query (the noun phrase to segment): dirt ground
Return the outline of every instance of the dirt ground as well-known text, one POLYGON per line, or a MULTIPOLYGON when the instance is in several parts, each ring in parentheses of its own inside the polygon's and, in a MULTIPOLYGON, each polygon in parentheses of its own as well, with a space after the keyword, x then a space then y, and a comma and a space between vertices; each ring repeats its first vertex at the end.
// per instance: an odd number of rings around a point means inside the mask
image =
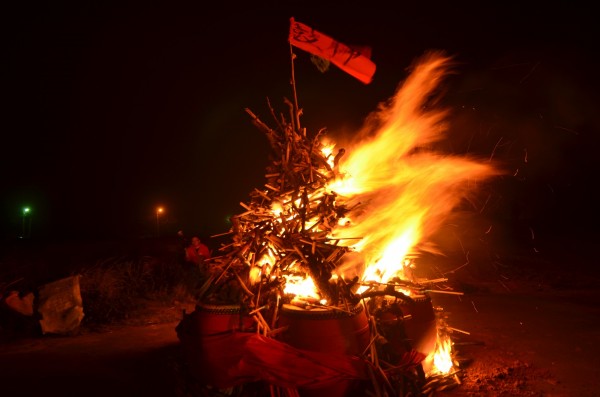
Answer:
MULTIPOLYGON (((600 277, 593 243, 574 243, 568 248, 559 241, 541 255, 536 251, 497 260, 486 272, 484 266, 459 270, 448 277, 454 281, 455 290, 465 292, 462 296, 433 294, 433 301, 447 312, 449 325, 469 333, 453 332, 455 354, 460 363, 461 385, 437 394, 445 397, 470 396, 488 396, 585 397, 600 396, 600 367, 597 363, 600 350, 600 277)), ((449 269, 448 263, 441 263, 439 269, 449 269)))
MULTIPOLYGON (((474 396, 506 396, 591 397, 600 395, 600 367, 596 364, 600 351, 600 291, 596 272, 574 272, 572 267, 554 266, 541 260, 538 264, 529 262, 526 267, 513 266, 500 272, 479 273, 456 271, 451 278, 462 295, 432 294, 433 303, 447 312, 449 326, 458 330, 452 334, 457 359, 460 363, 458 378, 462 383, 434 394, 443 397, 474 396)), ((0 381, 3 396, 191 396, 182 381, 178 349, 179 345, 175 329, 183 315, 183 310, 192 311, 194 304, 175 302, 165 306, 149 304, 146 310, 131 317, 126 323, 94 330, 83 330, 76 336, 46 336, 13 340, 0 346, 0 381)))
POLYGON ((443 306, 450 314, 452 325, 468 331, 470 335, 460 334, 455 337, 455 347, 460 359, 464 359, 462 385, 442 394, 448 396, 584 396, 588 397, 600 395, 600 368, 597 364, 600 336, 600 294, 596 291, 546 291, 534 293, 476 293, 457 299, 443 299, 443 306))

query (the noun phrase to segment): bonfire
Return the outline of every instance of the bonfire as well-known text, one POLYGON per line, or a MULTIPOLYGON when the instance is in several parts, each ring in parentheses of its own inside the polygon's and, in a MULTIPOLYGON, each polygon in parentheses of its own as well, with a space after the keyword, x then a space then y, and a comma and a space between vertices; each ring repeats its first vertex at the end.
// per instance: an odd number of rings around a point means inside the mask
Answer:
POLYGON ((273 152, 263 185, 251 191, 248 201, 239 203, 244 210, 233 218, 228 240, 208 264, 210 276, 200 292, 196 311, 186 315, 177 328, 191 372, 212 391, 234 395, 297 396, 421 396, 460 383, 460 368, 453 358, 451 332, 442 309, 431 304, 431 293, 461 293, 448 288, 445 278, 425 279, 413 275, 420 254, 427 252, 438 254, 430 239, 451 212, 498 170, 488 161, 449 155, 433 150, 446 131, 447 110, 435 108, 435 91, 451 65, 451 57, 431 52, 419 59, 393 98, 381 105, 367 120, 363 129, 341 149, 328 137, 327 130, 309 131, 301 126, 302 108, 298 107, 292 57, 292 78, 293 100, 286 100, 287 112, 278 114, 269 103, 273 123, 266 123, 250 109, 245 109, 252 121, 266 136, 273 152))

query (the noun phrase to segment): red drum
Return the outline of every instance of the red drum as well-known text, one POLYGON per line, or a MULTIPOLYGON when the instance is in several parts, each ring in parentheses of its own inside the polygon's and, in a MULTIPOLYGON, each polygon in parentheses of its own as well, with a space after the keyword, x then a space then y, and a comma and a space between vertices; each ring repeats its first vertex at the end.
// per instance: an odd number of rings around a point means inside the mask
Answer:
MULTIPOLYGON (((343 354, 354 356, 362 356, 370 342, 370 332, 368 320, 363 306, 361 302, 348 312, 339 310, 323 309, 306 310, 292 305, 284 304, 281 309, 278 322, 279 327, 287 326, 288 327, 280 336, 280 340, 298 349, 317 352, 343 354)), ((331 386, 315 389, 300 389, 299 392, 302 397, 344 397, 362 395, 360 390, 364 390, 365 385, 364 381, 356 380, 342 380, 331 386)))
POLYGON ((378 330, 388 343, 384 345, 382 358, 399 367, 419 365, 424 359, 435 351, 437 336, 437 323, 435 313, 429 297, 425 295, 420 295, 412 298, 412 302, 386 298, 387 304, 383 305, 383 309, 374 314, 378 319, 378 330))
POLYGON ((176 327, 177 334, 182 346, 182 353, 191 374, 200 381, 208 385, 226 383, 228 382, 227 369, 239 361, 244 352, 232 348, 228 343, 228 336, 233 332, 250 332, 255 323, 251 316, 244 313, 238 305, 220 305, 198 304, 194 312, 185 315, 181 322, 176 327))
POLYGON ((437 325, 435 313, 429 296, 423 295, 421 296, 413 297, 414 303, 406 303, 401 305, 404 317, 404 327, 408 342, 414 351, 421 353, 426 357, 435 351, 437 336, 437 325))
POLYGON ((241 309, 239 305, 216 305, 200 303, 196 305, 195 311, 190 314, 193 325, 197 334, 204 335, 212 335, 225 332, 238 331, 246 331, 255 325, 252 317, 242 313, 241 309))

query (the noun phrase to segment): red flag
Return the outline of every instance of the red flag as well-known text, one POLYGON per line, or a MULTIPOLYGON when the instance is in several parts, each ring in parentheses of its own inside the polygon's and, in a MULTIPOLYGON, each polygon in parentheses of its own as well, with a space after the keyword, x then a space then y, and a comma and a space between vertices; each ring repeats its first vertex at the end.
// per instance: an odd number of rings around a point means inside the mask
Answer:
POLYGON ((312 54, 328 60, 338 67, 366 84, 370 83, 375 72, 376 66, 370 59, 370 48, 362 48, 356 47, 352 48, 333 39, 301 23, 295 21, 292 16, 290 26, 289 41, 293 45, 312 54))

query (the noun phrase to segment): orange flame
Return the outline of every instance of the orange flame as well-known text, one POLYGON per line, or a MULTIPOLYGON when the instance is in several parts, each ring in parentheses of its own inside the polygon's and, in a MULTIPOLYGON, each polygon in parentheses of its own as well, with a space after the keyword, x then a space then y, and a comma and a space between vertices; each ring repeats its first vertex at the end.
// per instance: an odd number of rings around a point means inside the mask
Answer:
POLYGON ((361 241, 351 240, 346 244, 363 253, 367 266, 363 279, 385 282, 395 276, 405 277, 405 258, 437 231, 447 216, 473 189, 476 183, 499 173, 489 162, 483 163, 474 159, 438 153, 432 149, 432 144, 441 140, 446 130, 447 111, 429 107, 434 90, 447 72, 451 59, 437 53, 431 53, 417 64, 409 78, 401 85, 392 99, 369 117, 358 141, 351 144, 340 164, 343 177, 330 185, 329 189, 337 193, 349 208, 355 208, 348 216, 344 226, 336 228, 333 233, 336 238, 346 239, 361 237, 361 241))
POLYGON ((444 375, 450 373, 450 372, 454 366, 452 359, 452 341, 449 335, 441 335, 439 331, 438 333, 435 350, 424 360, 423 365, 424 369, 428 376, 441 374, 444 375))

